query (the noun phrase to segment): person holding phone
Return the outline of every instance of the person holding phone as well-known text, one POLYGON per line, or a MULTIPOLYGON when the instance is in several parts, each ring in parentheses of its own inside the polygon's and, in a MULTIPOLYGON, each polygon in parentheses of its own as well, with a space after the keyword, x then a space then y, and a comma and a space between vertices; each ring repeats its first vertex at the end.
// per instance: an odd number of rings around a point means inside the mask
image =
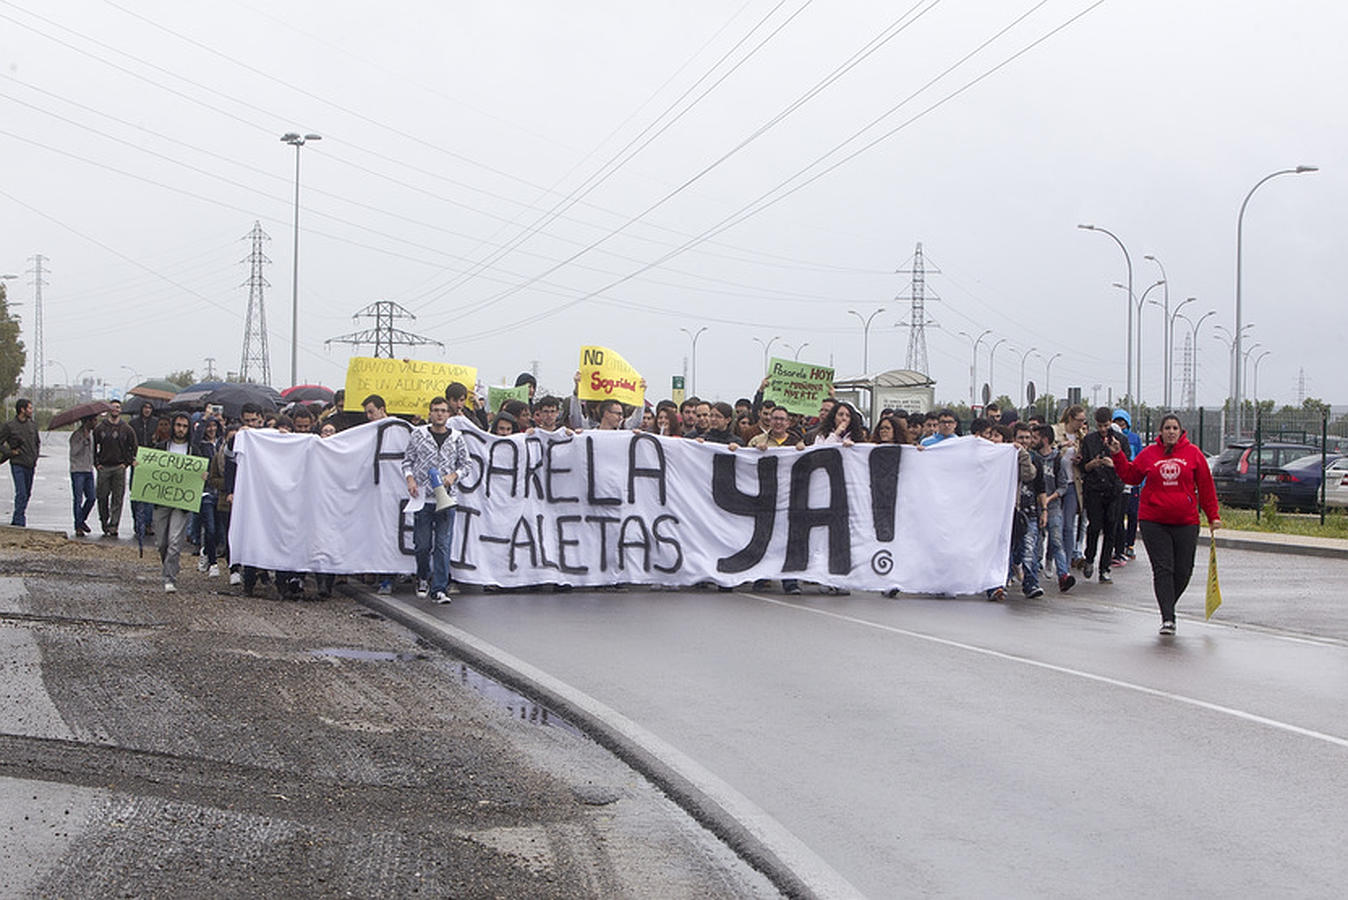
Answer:
POLYGON ((1130 462, 1117 435, 1110 438, 1114 470, 1125 483, 1142 486, 1139 504, 1139 527, 1152 569, 1154 590, 1162 618, 1161 635, 1175 635, 1175 606, 1190 581, 1193 568, 1200 522, 1199 509, 1206 515, 1210 529, 1215 530, 1222 526, 1214 483, 1204 454, 1189 441, 1178 416, 1169 413, 1162 420, 1157 440, 1146 447, 1130 462))

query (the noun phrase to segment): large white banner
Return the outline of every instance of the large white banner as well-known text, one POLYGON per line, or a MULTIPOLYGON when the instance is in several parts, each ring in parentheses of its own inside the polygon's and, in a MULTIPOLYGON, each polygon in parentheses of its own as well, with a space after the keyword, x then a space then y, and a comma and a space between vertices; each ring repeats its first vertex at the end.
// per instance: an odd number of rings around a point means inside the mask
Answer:
MULTIPOLYGON (((461 482, 453 536, 453 578, 464 583, 514 587, 544 583, 596 586, 620 583, 686 585, 702 582, 735 585, 760 578, 795 578, 839 587, 961 594, 1001 585, 1005 580, 1016 487, 1016 448, 972 438, 950 439, 926 450, 894 445, 729 451, 725 446, 625 432, 538 433, 497 439, 457 417, 450 424, 464 435, 472 461, 471 474, 461 482)), ((323 438, 258 430, 240 431, 235 442, 239 466, 229 540, 235 561, 259 567, 331 573, 414 572, 411 511, 400 462, 409 426, 389 418, 323 438)))

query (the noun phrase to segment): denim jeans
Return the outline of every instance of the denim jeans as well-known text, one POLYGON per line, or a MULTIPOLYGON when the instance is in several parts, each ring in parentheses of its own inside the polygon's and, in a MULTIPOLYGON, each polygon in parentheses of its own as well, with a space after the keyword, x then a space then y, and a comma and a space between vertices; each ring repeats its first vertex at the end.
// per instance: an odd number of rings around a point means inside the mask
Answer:
POLYGON ((87 526, 87 517, 96 502, 95 476, 91 470, 87 472, 70 472, 72 490, 73 506, 73 521, 77 531, 80 526, 87 526))
MULTIPOLYGON (((217 497, 203 493, 198 517, 200 526, 200 544, 202 552, 206 556, 208 565, 216 565, 218 553, 218 525, 215 506, 217 497)), ((189 538, 190 536, 191 524, 189 519, 189 538)))
POLYGON ((1029 515, 1025 533, 1021 543, 1020 552, 1020 561, 1022 568, 1022 590, 1027 593, 1039 587, 1040 556, 1037 552, 1040 534, 1039 520, 1037 516, 1029 515))
POLYGON ((447 591, 450 581, 451 543, 453 524, 454 506, 436 512, 433 505, 427 505, 413 515, 413 540, 417 566, 417 577, 421 580, 428 580, 431 594, 447 591))
POLYGON ((1078 519, 1079 507, 1077 490, 1073 486, 1063 495, 1061 509, 1061 542, 1065 551, 1072 560, 1080 558, 1081 554, 1078 548, 1078 519))
POLYGON ((11 462, 10 466, 15 488, 13 513, 11 524, 17 526, 26 526, 26 509, 31 494, 35 473, 35 466, 24 466, 11 462))
POLYGON ((1048 521, 1045 533, 1041 534, 1036 549, 1036 559, 1043 559, 1044 539, 1047 535, 1048 555, 1054 562, 1056 575, 1060 579, 1069 573, 1068 554, 1063 542, 1064 531, 1063 512, 1060 503, 1048 506, 1048 521))

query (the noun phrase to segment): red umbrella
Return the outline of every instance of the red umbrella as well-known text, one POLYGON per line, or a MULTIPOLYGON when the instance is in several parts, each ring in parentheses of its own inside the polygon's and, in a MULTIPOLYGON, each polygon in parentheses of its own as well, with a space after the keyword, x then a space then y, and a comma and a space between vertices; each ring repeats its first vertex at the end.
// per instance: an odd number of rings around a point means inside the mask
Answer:
POLYGON ((335 395, 333 390, 321 385, 311 384, 292 386, 282 391, 281 395, 287 402, 313 402, 330 403, 335 395))

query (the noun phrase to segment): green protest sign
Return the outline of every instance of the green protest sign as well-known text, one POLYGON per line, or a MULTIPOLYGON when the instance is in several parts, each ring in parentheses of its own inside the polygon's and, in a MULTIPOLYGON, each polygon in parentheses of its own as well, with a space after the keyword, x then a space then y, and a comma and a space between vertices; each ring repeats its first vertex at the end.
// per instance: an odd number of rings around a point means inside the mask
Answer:
POLYGON ((191 512, 199 512, 205 475, 209 462, 206 458, 140 447, 137 452, 132 486, 129 493, 131 500, 182 509, 191 512))
POLYGON ((833 394, 834 368, 791 360, 772 358, 767 373, 767 383, 763 395, 765 400, 771 400, 791 413, 810 416, 817 414, 822 400, 833 394))
POLYGON ((504 403, 509 400, 518 400, 527 404, 529 400, 528 391, 528 383, 514 387, 496 386, 488 385, 488 408, 491 414, 497 414, 504 403))

